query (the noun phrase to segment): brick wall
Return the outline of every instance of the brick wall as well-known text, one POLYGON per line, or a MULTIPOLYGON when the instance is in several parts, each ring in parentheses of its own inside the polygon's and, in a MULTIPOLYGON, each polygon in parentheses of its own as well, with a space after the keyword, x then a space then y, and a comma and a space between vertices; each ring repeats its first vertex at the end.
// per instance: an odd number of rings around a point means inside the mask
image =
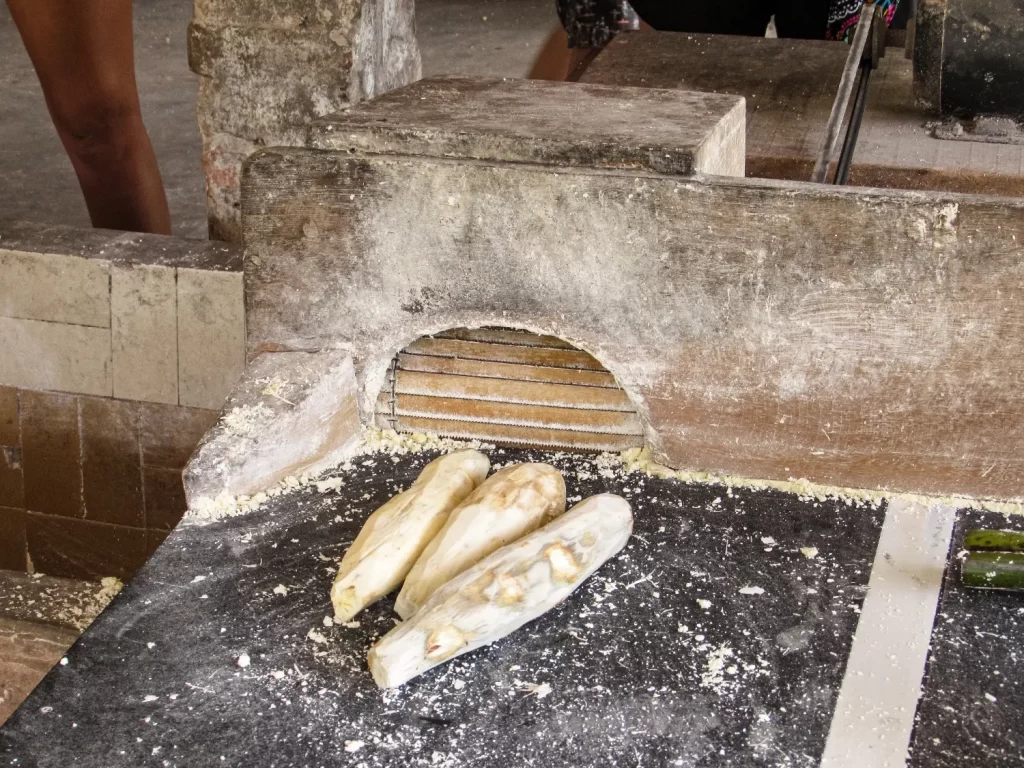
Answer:
POLYGON ((82 578, 131 575, 179 520, 185 508, 180 472, 199 439, 216 418, 220 406, 244 367, 244 322, 241 263, 237 249, 225 245, 163 237, 0 221, 0 567, 82 578))

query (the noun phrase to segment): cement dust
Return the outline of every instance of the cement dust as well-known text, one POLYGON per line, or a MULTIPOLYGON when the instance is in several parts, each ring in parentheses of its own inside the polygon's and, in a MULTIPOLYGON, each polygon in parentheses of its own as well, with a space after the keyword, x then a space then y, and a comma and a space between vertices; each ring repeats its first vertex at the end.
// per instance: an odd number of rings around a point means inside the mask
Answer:
MULTIPOLYGON (((896 499, 925 506, 940 504, 960 508, 981 509, 1006 514, 1024 514, 1024 499, 1004 500, 951 496, 930 496, 923 494, 893 492, 885 490, 859 489, 815 483, 805 479, 793 478, 784 481, 776 480, 762 480, 688 470, 675 470, 654 461, 647 447, 630 449, 618 455, 605 455, 610 458, 598 457, 598 462, 608 465, 616 461, 629 473, 637 472, 656 477, 675 479, 685 482, 758 490, 771 489, 793 494, 804 500, 826 501, 832 499, 844 501, 849 505, 864 503, 877 508, 885 501, 896 499)), ((811 560, 814 555, 804 554, 811 560)))
MULTIPOLYGON (((1024 514, 1024 500, 1000 500, 950 496, 936 497, 926 495, 825 485, 798 478, 783 480, 763 480, 691 470, 675 470, 655 461, 647 447, 630 449, 619 454, 603 453, 592 457, 592 469, 579 468, 580 479, 590 479, 597 475, 606 478, 635 473, 693 483, 756 490, 770 489, 793 494, 804 500, 826 501, 833 498, 849 504, 865 503, 877 508, 886 500, 895 499, 923 505, 943 504, 960 508, 975 508, 1007 514, 1024 514)), ((399 433, 391 429, 364 428, 361 439, 349 455, 337 464, 314 475, 288 476, 276 485, 252 496, 233 496, 225 492, 214 498, 201 497, 185 516, 186 524, 208 524, 259 509, 268 499, 314 484, 320 493, 335 491, 344 486, 344 473, 351 470, 359 458, 380 455, 396 457, 412 453, 432 452, 447 453, 468 448, 491 452, 495 446, 476 440, 461 440, 424 433, 399 433)), ((272 412, 261 404, 254 407, 232 409, 224 418, 230 428, 244 434, 272 412)), ((493 470, 501 468, 501 463, 493 463, 493 470)), ((804 555, 811 560, 814 555, 808 552, 804 555)))

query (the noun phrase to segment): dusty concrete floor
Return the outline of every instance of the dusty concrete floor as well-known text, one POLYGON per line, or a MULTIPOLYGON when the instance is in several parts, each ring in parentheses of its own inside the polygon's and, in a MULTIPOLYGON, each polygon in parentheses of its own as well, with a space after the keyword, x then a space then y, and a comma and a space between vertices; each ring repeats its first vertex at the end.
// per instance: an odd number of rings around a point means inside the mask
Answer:
MULTIPOLYGON (((205 210, 202 173, 199 165, 200 141, 194 115, 196 82, 186 63, 186 26, 191 14, 192 0, 135 0, 135 16, 137 73, 145 121, 153 141, 169 198, 175 234, 187 237, 205 237, 205 210)), ((90 223, 74 174, 49 120, 36 77, 4 3, 0 5, 0 216, 86 226, 90 223)), ((527 71, 534 54, 556 21, 553 0, 418 0, 417 17, 425 74, 521 76, 527 71)))

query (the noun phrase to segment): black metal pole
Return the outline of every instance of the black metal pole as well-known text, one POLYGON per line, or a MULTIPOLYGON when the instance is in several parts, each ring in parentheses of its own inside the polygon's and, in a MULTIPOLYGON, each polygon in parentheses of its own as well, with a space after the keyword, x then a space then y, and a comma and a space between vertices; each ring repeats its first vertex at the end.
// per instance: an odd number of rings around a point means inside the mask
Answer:
POLYGON ((869 80, 872 71, 870 62, 865 62, 860 69, 860 78, 858 84, 849 126, 845 136, 833 183, 839 185, 846 184, 848 179, 851 165, 864 115, 867 98, 869 80))

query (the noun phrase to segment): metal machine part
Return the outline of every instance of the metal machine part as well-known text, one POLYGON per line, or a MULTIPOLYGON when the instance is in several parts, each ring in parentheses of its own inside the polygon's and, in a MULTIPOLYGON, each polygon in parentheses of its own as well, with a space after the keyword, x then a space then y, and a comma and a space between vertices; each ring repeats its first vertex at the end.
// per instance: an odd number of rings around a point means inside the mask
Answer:
MULTIPOLYGON (((969 119, 979 115, 1000 115, 1020 119, 1024 118, 1024 39, 1024 4, 1019 0, 922 0, 916 22, 914 57, 914 91, 917 99, 940 115, 969 119)), ((986 140, 982 135, 976 140, 986 140)))
POLYGON ((994 144, 1007 144, 1024 145, 1024 122, 1003 116, 979 116, 974 118, 963 119, 951 117, 941 121, 935 121, 928 124, 931 135, 939 139, 961 141, 984 142, 994 144))

